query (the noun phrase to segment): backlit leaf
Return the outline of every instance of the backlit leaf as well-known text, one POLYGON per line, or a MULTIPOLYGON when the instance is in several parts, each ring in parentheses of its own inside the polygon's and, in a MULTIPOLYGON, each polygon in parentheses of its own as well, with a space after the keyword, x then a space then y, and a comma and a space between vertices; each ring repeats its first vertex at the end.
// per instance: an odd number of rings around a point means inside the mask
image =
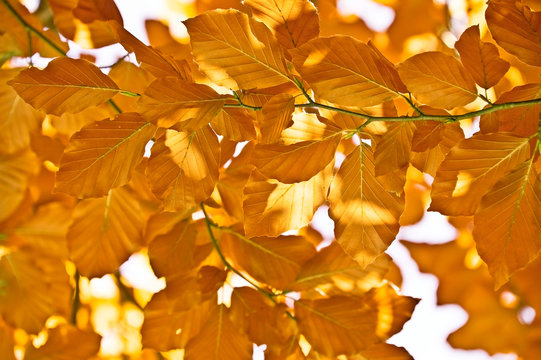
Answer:
POLYGON ((58 191, 69 193, 80 198, 104 196, 112 188, 124 185, 130 180, 132 171, 142 159, 146 143, 150 140, 156 128, 136 113, 125 113, 118 115, 114 120, 102 120, 86 126, 80 131, 72 136, 61 160, 60 167, 56 179, 56 187, 58 191), (105 172, 108 176, 102 176, 105 172))
POLYGON ((0 324, 0 355, 2 359, 9 360, 16 360, 14 349, 15 344, 14 337, 14 331, 1 321, 0 324))
POLYGON ((412 56, 398 66, 398 70, 402 79, 412 94, 421 102, 427 105, 447 109, 452 109, 459 106, 463 106, 475 100, 477 95, 475 83, 471 77, 456 58, 441 52, 426 52, 412 56))
POLYGON ((95 66, 86 60, 64 58, 53 59, 45 69, 31 68, 22 71, 13 79, 8 82, 24 100, 36 108, 55 115, 60 115, 65 112, 76 113, 81 111, 88 107, 101 104, 121 91, 115 83, 95 66))
POLYGON ((281 48, 269 29, 263 24, 252 19, 245 14, 235 10, 224 10, 220 9, 207 12, 198 16, 184 21, 189 33, 193 54, 202 71, 216 84, 232 90, 270 87, 290 81, 281 48))
POLYGON ((224 108, 217 116, 212 119, 211 124, 212 128, 216 131, 217 134, 221 135, 230 140, 235 141, 248 141, 256 139, 256 132, 253 115, 244 109, 224 108))
POLYGON ((397 97, 401 91, 406 93, 406 89, 394 67, 385 59, 368 45, 346 36, 334 36, 329 38, 318 38, 310 41, 299 48, 290 51, 295 67, 310 86, 318 97, 335 104, 360 107, 372 106, 397 97))
POLYGON ((496 85, 509 69, 509 63, 501 58, 497 48, 494 44, 481 41, 480 36, 479 25, 469 27, 464 31, 459 40, 455 43, 455 47, 460 54, 462 62, 465 68, 473 78, 477 84, 486 89, 496 85))
POLYGON ((227 97, 217 94, 211 87, 172 77, 167 77, 154 80, 142 96, 139 103, 139 111, 144 118, 156 124, 161 127, 170 127, 178 122, 182 128, 182 123, 192 119, 192 129, 206 125, 217 116, 223 107, 227 97))
POLYGON ((261 135, 260 142, 262 144, 271 144, 276 142, 280 137, 281 132, 291 124, 293 111, 295 110, 294 106, 295 100, 290 94, 279 94, 272 97, 262 108, 262 121, 259 122, 261 135))
POLYGON ((487 264, 492 275, 495 279, 495 287, 498 288, 505 283, 514 272, 524 267, 530 262, 537 257, 541 248, 541 181, 533 168, 533 163, 529 161, 522 164, 516 169, 500 179, 481 201, 480 207, 474 217, 474 236, 480 256, 487 264))
POLYGON ((309 0, 279 0, 275 1, 255 0, 247 0, 243 3, 250 8, 257 19, 263 22, 273 30, 281 46, 287 49, 297 47, 318 36, 319 32, 319 21, 316 8, 309 0))
POLYGON ((81 200, 74 209, 73 222, 69 229, 67 236, 70 255, 81 275, 89 277, 100 277, 108 273, 114 272, 128 257, 142 246, 142 233, 146 218, 134 192, 124 186, 109 191, 107 196, 101 198, 81 200))
POLYGON ((530 157, 530 148, 528 139, 505 134, 496 133, 494 134, 476 134, 472 137, 459 143, 449 152, 437 171, 432 187, 431 195, 432 199, 429 211, 438 211, 446 215, 474 215, 481 199, 501 177, 530 157))
POLYGON ((353 257, 362 267, 367 266, 389 246, 398 232, 399 227, 398 220, 404 208, 404 200, 393 194, 387 192, 383 186, 376 178, 374 160, 372 150, 367 146, 362 144, 346 157, 333 181, 329 195, 330 207, 329 214, 335 224, 335 233, 336 239, 344 249, 346 253, 353 257))
POLYGON ((244 188, 244 200, 243 204, 244 214, 244 227, 247 237, 260 236, 276 236, 290 229, 298 229, 308 223, 319 206, 325 201, 331 178, 332 167, 330 166, 309 180, 292 184, 285 184, 271 179, 267 179, 255 170, 244 188))
POLYGON ((541 13, 537 12, 531 11, 529 7, 520 2, 505 0, 495 0, 489 2, 485 15, 487 24, 493 37, 499 45, 507 51, 526 63, 535 66, 541 66, 541 45, 539 41, 541 34, 541 13))
POLYGON ((401 347, 385 343, 380 343, 372 346, 368 350, 363 350, 360 354, 354 355, 349 360, 413 360, 413 357, 409 354, 407 350, 401 347))
POLYGON ((411 122, 399 122, 389 126, 388 130, 376 143, 376 149, 374 153, 375 160, 376 174, 378 176, 383 175, 404 167, 409 164, 413 136, 415 129, 415 125, 411 122))

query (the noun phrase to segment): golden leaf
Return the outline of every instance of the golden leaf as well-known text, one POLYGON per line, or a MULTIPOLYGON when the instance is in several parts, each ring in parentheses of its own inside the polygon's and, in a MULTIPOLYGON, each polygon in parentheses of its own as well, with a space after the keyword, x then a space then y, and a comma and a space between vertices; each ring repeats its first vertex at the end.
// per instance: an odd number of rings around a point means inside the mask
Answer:
POLYGON ((250 8, 257 19, 263 22, 272 29, 281 46, 285 49, 295 48, 318 36, 319 32, 319 21, 316 8, 309 0, 279 0, 270 2, 263 0, 247 0, 243 3, 250 8))
POLYGON ((495 287, 498 288, 508 281, 510 276, 516 271, 524 267, 538 256, 541 245, 541 182, 533 167, 533 160, 521 164, 518 168, 501 178, 494 186, 482 199, 479 208, 474 217, 474 228, 473 232, 479 254, 486 263, 495 281, 495 287))
POLYGON ((158 140, 153 146, 147 170, 147 174, 153 193, 163 200, 165 210, 172 211, 186 210, 196 206, 210 196, 214 189, 218 178, 218 166, 220 155, 219 141, 213 131, 207 126, 190 133, 167 130, 164 138, 158 140))
POLYGON ((161 127, 170 127, 178 123, 182 126, 186 121, 191 120, 189 130, 194 130, 207 124, 220 113, 228 97, 218 94, 210 87, 173 77, 167 77, 154 80, 142 96, 139 103, 139 111, 144 118, 156 124, 161 127))
POLYGON ((404 167, 409 164, 413 136, 415 129, 415 125, 411 122, 398 122, 400 123, 391 124, 388 129, 387 132, 376 141, 376 148, 374 153, 375 161, 375 171, 377 176, 383 175, 404 167))
POLYGON ((109 191, 107 196, 100 198, 83 200, 77 204, 74 211, 73 222, 69 229, 67 236, 70 255, 81 275, 89 277, 99 277, 117 270, 119 266, 143 245, 142 233, 146 218, 135 194, 129 188, 121 187, 109 191))
POLYGON ((270 87, 290 81, 281 48, 269 29, 263 24, 254 20, 247 15, 235 10, 224 10, 220 9, 207 12, 199 16, 183 21, 189 32, 193 54, 202 71, 216 84, 232 90, 270 87))
POLYGON ((132 171, 142 159, 146 143, 150 140, 155 131, 155 127, 136 113, 122 113, 112 120, 102 120, 86 126, 80 131, 72 136, 61 160, 60 167, 56 177, 56 189, 81 198, 105 196, 110 189, 124 185, 130 180, 132 171), (102 176, 105 172, 108 176, 102 176))
POLYGON ((363 350, 360 354, 354 355, 348 359, 350 360, 414 360, 412 356, 408 352, 406 349, 385 343, 381 343, 371 346, 368 350, 363 350))
POLYGON ((31 343, 28 344, 25 353, 25 359, 30 360, 54 360, 77 359, 83 360, 92 358, 98 353, 100 346, 101 336, 89 330, 82 330, 69 324, 64 324, 48 330, 47 342, 42 346, 38 348, 33 347, 31 343))
POLYGON ((308 223, 319 206, 325 201, 332 174, 332 167, 331 165, 309 180, 292 184, 284 184, 272 179, 267 179, 255 170, 244 188, 244 200, 243 204, 244 214, 244 227, 247 237, 260 236, 276 236, 288 230, 300 228, 308 223))
POLYGON ((362 297, 354 297, 337 296, 326 299, 312 300, 301 300, 295 302, 295 314, 300 332, 304 335, 315 350, 329 357, 333 357, 343 354, 349 355, 359 353, 379 341, 376 335, 377 319, 377 310, 371 309, 362 297))
POLYGON ((275 238, 265 237, 260 237, 248 238, 239 234, 226 232, 221 239, 221 245, 223 253, 239 268, 244 270, 257 280, 268 284, 279 289, 283 289, 294 280, 302 264, 316 253, 312 244, 302 237, 298 236, 280 236, 275 238))
POLYGON ((22 328, 28 333, 37 334, 43 327, 48 317, 54 314, 67 315, 70 308, 72 291, 63 260, 49 257, 37 252, 25 250, 21 250, 3 255, 0 259, 0 278, 3 284, 0 299, 0 314, 4 320, 13 327, 22 328))
POLYGON ((531 11, 529 7, 519 2, 504 0, 494 0, 489 2, 485 15, 488 27, 493 37, 500 46, 510 53, 514 55, 520 60, 528 64, 536 66, 541 66, 541 44, 538 42, 541 35, 541 13, 531 11))
POLYGON ((8 82, 24 100, 37 109, 41 109, 50 114, 61 115, 65 112, 76 113, 81 111, 90 106, 98 105, 106 101, 121 91, 115 83, 95 66, 86 60, 72 59, 63 57, 52 60, 45 69, 30 68, 21 72, 14 78, 8 82))
MULTIPOLYGON (((111 79, 121 88, 128 88, 132 91, 141 94, 143 93, 154 79, 154 76, 148 71, 130 62, 120 61, 112 67, 108 74, 111 79)), ((113 97, 113 101, 125 112, 133 112, 137 111, 138 97, 127 96, 120 94, 118 94, 113 97)))
POLYGON ((446 215, 473 215, 477 208, 482 198, 494 185, 501 177, 530 157, 530 150, 529 139, 502 133, 476 134, 472 137, 461 142, 451 149, 437 171, 432 187, 431 195, 432 201, 428 211, 438 211, 446 215))
POLYGON ((430 106, 448 109, 466 105, 476 99, 477 95, 475 83, 471 77, 456 58, 441 52, 427 52, 415 55, 398 65, 398 70, 402 79, 412 94, 421 102, 430 106))
POLYGON ((16 360, 14 349, 15 344, 14 337, 14 331, 9 327, 2 321, 0 321, 0 355, 2 359, 7 360, 16 360))
POLYGON ((313 90, 317 97, 336 104, 349 106, 362 107, 375 105, 392 99, 407 91, 396 70, 381 54, 377 53, 368 45, 346 36, 334 36, 327 38, 318 38, 310 41, 297 49, 290 50, 295 67, 313 90))
POLYGON ((265 144, 269 144, 276 143, 280 137, 281 131, 291 125, 292 117, 294 110, 295 100, 290 94, 279 94, 272 97, 267 103, 263 105, 262 112, 262 121, 259 121, 261 136, 258 143, 265 144))
POLYGON ((375 168, 372 150, 368 146, 361 144, 350 154, 345 159, 331 186, 329 197, 330 205, 329 214, 335 224, 335 233, 336 239, 348 255, 352 256, 363 268, 369 264, 387 248, 394 239, 399 229, 398 221, 404 207, 403 199, 386 191, 382 184, 375 178, 375 168))
POLYGON ((253 115, 244 109, 229 108, 225 108, 217 114, 218 115, 211 120, 211 125, 217 134, 224 136, 227 139, 238 142, 254 140, 256 137, 256 132, 253 115))
POLYGON ((480 36, 479 25, 469 27, 464 31, 459 40, 454 44, 459 53, 463 64, 465 68, 473 78, 477 84, 486 89, 495 86, 508 70, 510 66, 508 62, 500 58, 498 50, 494 44, 481 41, 480 36))

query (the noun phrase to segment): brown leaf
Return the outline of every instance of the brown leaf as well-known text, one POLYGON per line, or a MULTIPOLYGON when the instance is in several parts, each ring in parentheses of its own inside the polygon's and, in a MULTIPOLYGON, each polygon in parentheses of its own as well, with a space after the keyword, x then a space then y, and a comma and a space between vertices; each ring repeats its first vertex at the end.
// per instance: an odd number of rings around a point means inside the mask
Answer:
POLYGON ((265 25, 254 20, 247 15, 235 10, 220 10, 207 11, 203 14, 184 21, 189 33, 193 54, 202 71, 216 84, 233 90, 270 87, 290 81, 281 48, 269 29, 265 25))
POLYGON ((455 43, 455 47, 461 56, 461 60, 465 68, 473 78, 477 84, 486 89, 495 86, 508 70, 510 66, 508 62, 502 59, 499 55, 497 47, 491 43, 481 41, 480 37, 479 26, 475 25, 470 27, 464 31, 459 40, 455 43))
POLYGON ((439 108, 452 109, 459 106, 463 106, 475 100, 477 93, 475 83, 471 77, 456 58, 441 52, 427 52, 415 55, 398 65, 398 70, 402 79, 412 94, 422 103, 439 108))
POLYGON ((63 57, 52 60, 45 69, 30 68, 21 72, 13 79, 8 82, 24 100, 37 109, 41 109, 50 114, 61 115, 65 112, 76 113, 81 111, 90 106, 98 105, 108 100, 117 93, 122 92, 112 80, 95 66, 86 60, 72 59, 63 57))
POLYGON ((485 15, 488 27, 492 35, 498 44, 507 51, 515 56, 520 60, 528 64, 536 66, 541 66, 541 45, 539 41, 541 34, 541 13, 531 11, 529 7, 520 2, 505 0, 494 0, 489 2, 485 15))

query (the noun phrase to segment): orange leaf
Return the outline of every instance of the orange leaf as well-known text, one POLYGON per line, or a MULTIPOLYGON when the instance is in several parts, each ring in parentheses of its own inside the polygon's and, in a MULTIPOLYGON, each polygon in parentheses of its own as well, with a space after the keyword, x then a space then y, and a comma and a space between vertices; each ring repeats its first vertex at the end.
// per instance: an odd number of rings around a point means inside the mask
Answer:
POLYGON ((281 46, 285 49, 295 48, 318 36, 319 32, 319 21, 316 8, 309 0, 279 0, 270 2, 263 0, 247 0, 243 3, 252 10, 254 17, 268 25, 274 32, 281 46))
POLYGON ((541 12, 532 12, 529 7, 520 2, 505 0, 493 0, 489 2, 485 15, 488 27, 492 35, 498 44, 507 51, 515 56, 520 60, 528 64, 536 66, 541 66, 541 45, 539 39, 541 36, 541 12))
POLYGON ((51 114, 60 115, 65 112, 76 113, 81 111, 90 106, 98 105, 106 101, 117 93, 122 92, 112 80, 95 66, 86 60, 72 59, 64 57, 52 60, 45 69, 30 68, 21 72, 13 79, 8 82, 24 100, 37 109, 41 109, 51 114))
POLYGON ((223 136, 227 139, 238 142, 254 140, 256 137, 256 131, 253 116, 250 112, 244 109, 229 108, 225 108, 219 112, 217 116, 212 119, 211 124, 212 128, 216 131, 216 133, 223 136))
POLYGON ((207 11, 202 15, 183 21, 189 32, 193 54, 202 71, 216 84, 232 90, 270 87, 290 81, 281 48, 269 29, 263 24, 254 20, 247 15, 235 10, 220 10, 207 11))
POLYGON ((494 44, 480 41, 479 25, 469 27, 464 31, 459 40, 455 43, 455 47, 461 56, 461 60, 465 68, 473 78, 477 84, 486 89, 495 86, 508 70, 510 66, 508 62, 502 59, 499 55, 498 49, 494 44))
POLYGON ((204 126, 217 116, 222 109, 228 97, 218 94, 210 87, 173 77, 167 77, 154 80, 142 96, 139 103, 139 111, 144 118, 156 124, 161 127, 170 127, 180 122, 182 127, 190 119, 191 130, 204 126))
POLYGON ((411 122, 399 122, 390 125, 387 131, 376 143, 376 149, 374 155, 375 158, 376 176, 384 175, 408 165, 409 163, 412 144, 412 140, 416 125, 411 122))
POLYGON ((533 161, 529 161, 522 164, 516 169, 500 179, 488 193, 483 197, 479 208, 474 217, 474 228, 473 233, 480 256, 486 262, 495 281, 495 288, 501 287, 514 272, 524 267, 538 256, 541 246, 541 181, 533 167, 533 161))
POLYGON ((333 181, 329 195, 330 207, 329 214, 335 224, 335 233, 336 239, 344 249, 346 253, 354 258, 363 268, 373 262, 375 258, 383 253, 393 240, 398 232, 399 226, 398 221, 404 207, 403 199, 386 191, 383 185, 375 178, 375 168, 373 154, 370 148, 362 144, 346 157, 333 181))
POLYGON ((375 105, 397 97, 401 91, 406 93, 406 89, 394 67, 381 54, 377 53, 368 45, 346 36, 334 36, 329 38, 318 38, 310 41, 297 49, 290 50, 295 67, 313 90, 316 96, 332 103, 350 106, 363 107, 375 105))
POLYGON ((279 94, 272 97, 262 108, 262 121, 259 122, 261 135, 259 143, 264 144, 271 144, 276 142, 280 137, 281 131, 291 125, 292 117, 294 110, 295 100, 290 94, 279 94))
POLYGON ((14 349, 15 344, 14 337, 14 330, 9 327, 1 321, 0 324, 0 355, 2 359, 7 360, 16 360, 14 349))
POLYGON ((456 58, 441 52, 425 52, 409 58, 398 66, 398 70, 402 79, 410 91, 419 101, 431 106, 452 109, 459 106, 463 106, 475 100, 477 93, 475 83, 471 77, 456 58))
POLYGON ((105 196, 111 188, 124 185, 130 180, 132 171, 142 159, 146 143, 150 140, 155 131, 154 126, 135 113, 124 113, 119 115, 113 120, 102 120, 86 126, 80 131, 72 136, 61 160, 60 167, 56 179, 56 187, 58 191, 69 193, 80 198, 105 196), (102 176, 105 172, 108 176, 102 176))
POLYGON ((530 157, 529 139, 514 136, 507 134, 495 133, 493 134, 476 134, 472 137, 459 143, 449 152, 437 171, 432 187, 431 196, 433 200, 428 211, 438 211, 446 215, 473 215, 483 197, 501 177, 530 157))

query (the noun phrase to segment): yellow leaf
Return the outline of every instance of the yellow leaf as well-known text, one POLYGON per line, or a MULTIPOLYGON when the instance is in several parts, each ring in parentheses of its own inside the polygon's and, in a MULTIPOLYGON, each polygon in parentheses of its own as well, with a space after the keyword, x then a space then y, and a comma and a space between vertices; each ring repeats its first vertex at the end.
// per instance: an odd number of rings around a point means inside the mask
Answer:
POLYGON ((295 301, 295 315, 300 331, 316 351, 330 357, 335 357, 341 354, 349 355, 359 353, 379 341, 376 335, 377 317, 377 311, 372 309, 361 297, 353 297, 338 296, 327 299, 295 301))
POLYGON ((413 136, 415 129, 415 125, 411 122, 399 122, 390 125, 386 133, 380 137, 376 143, 376 147, 374 155, 375 159, 375 170, 377 176, 387 174, 395 170, 403 168, 409 164, 413 136))
POLYGON ((112 120, 102 120, 86 126, 80 131, 72 136, 61 160, 60 167, 56 177, 56 187, 57 191, 65 192, 80 198, 105 196, 110 189, 124 185, 130 180, 132 171, 142 159, 146 143, 152 138, 156 128, 136 113, 122 113, 112 120), (104 172, 108 176, 103 176, 104 172))
POLYGON ((241 333, 229 318, 231 312, 223 305, 219 305, 213 308, 207 321, 196 336, 190 340, 186 346, 185 357, 186 360, 228 360, 232 359, 245 360, 252 360, 252 344, 244 333, 241 333))
POLYGON ((52 60, 45 69, 30 68, 21 72, 13 79, 8 82, 24 100, 36 108, 55 115, 61 115, 65 112, 76 113, 81 111, 88 107, 101 104, 121 91, 115 83, 97 67, 85 60, 63 57, 52 60))
POLYGON ((465 68, 473 78, 477 84, 486 89, 495 86, 508 70, 510 66, 508 62, 500 58, 498 50, 494 44, 481 41, 480 36, 479 26, 475 25, 470 27, 464 31, 459 40, 454 44, 459 53, 463 64, 465 68))
POLYGON ((99 277, 117 270, 119 266, 143 245, 142 232, 146 221, 146 217, 138 200, 133 191, 125 187, 120 187, 109 191, 107 196, 100 198, 84 200, 78 203, 74 210, 73 221, 69 229, 67 236, 70 255, 81 275, 88 277, 99 277))
POLYGON ((452 109, 459 106, 463 106, 475 100, 477 96, 475 83, 471 77, 456 58, 441 52, 427 52, 415 55, 398 65, 398 70, 402 79, 411 93, 421 102, 430 106, 448 109, 452 109))
POLYGON ((315 250, 312 244, 302 237, 298 236, 280 236, 275 238, 265 237, 260 237, 248 238, 236 233, 225 233, 221 240, 220 245, 224 254, 239 268, 244 270, 252 277, 257 280, 268 284, 279 289, 286 289, 284 287, 294 280, 302 264, 315 254, 315 250))
POLYGON ((219 141, 213 131, 207 126, 190 133, 167 130, 164 138, 158 140, 153 147, 147 170, 147 174, 153 193, 163 200, 165 210, 170 211, 186 210, 196 206, 201 202, 205 200, 212 194, 218 178, 218 166, 220 155, 219 141))
POLYGON ((0 278, 3 284, 0 299, 0 314, 4 320, 13 327, 22 328, 29 333, 34 334, 38 333, 43 327, 48 317, 54 314, 67 315, 70 308, 72 291, 68 276, 66 272, 64 262, 59 259, 49 257, 37 252, 22 250, 3 255, 0 259, 0 278))
POLYGON ((359 354, 351 356, 348 360, 414 360, 407 350, 401 347, 385 343, 380 343, 372 346, 368 349, 363 351, 359 354))
POLYGON ((386 191, 382 184, 375 178, 375 168, 373 154, 370 148, 362 144, 347 156, 342 165, 332 184, 329 196, 330 208, 329 214, 335 224, 335 237, 347 254, 351 256, 364 268, 369 264, 387 248, 394 239, 399 229, 398 221, 404 207, 403 199, 386 191))
POLYGON ((514 55, 520 60, 528 64, 536 66, 541 66, 541 45, 539 41, 541 34, 541 13, 531 11, 529 7, 519 2, 504 0, 495 0, 489 2, 485 15, 488 27, 493 37, 500 46, 510 53, 514 55))
POLYGON ((14 349, 15 344, 14 337, 14 331, 9 327, 2 321, 0 321, 0 357, 5 360, 16 360, 14 349))
POLYGON ((261 173, 270 178, 275 179, 283 183, 290 184, 309 180, 326 167, 333 159, 338 145, 341 139, 341 133, 335 133, 321 140, 309 141, 304 141, 290 145, 270 144, 257 144, 254 149, 252 161, 261 173))
POLYGON ((318 36, 319 32, 319 21, 316 8, 309 0, 279 0, 275 1, 255 0, 247 0, 243 3, 250 8, 257 19, 263 22, 272 29, 281 46, 285 49, 295 48, 318 36))
POLYGON ((60 116, 49 115, 48 118, 50 120, 51 124, 58 133, 66 136, 67 140, 74 134, 79 131, 85 126, 97 121, 103 120, 117 115, 117 113, 109 106, 100 105, 102 106, 89 106, 77 114, 65 113, 60 116))
POLYGON ((38 348, 33 347, 31 343, 28 344, 25 353, 25 360, 54 360, 77 359, 83 360, 92 358, 98 353, 100 346, 101 336, 89 330, 82 330, 68 324, 64 324, 48 330, 47 342, 42 346, 38 348))
POLYGON ((322 117, 312 114, 300 112, 293 113, 293 124, 289 127, 283 130, 279 138, 279 142, 285 145, 289 145, 305 141, 326 139, 342 131, 341 128, 338 127, 333 123, 322 117))
POLYGON ((295 100, 290 94, 279 94, 272 97, 262 108, 262 121, 259 122, 261 135, 259 143, 264 144, 271 144, 276 142, 280 137, 281 131, 291 125, 292 117, 294 110, 295 100))
POLYGON ((528 139, 500 133, 492 134, 476 134, 472 137, 461 142, 451 149, 437 171, 432 187, 431 196, 432 200, 429 211, 438 211, 446 215, 473 215, 477 208, 482 198, 494 185, 501 177, 530 157, 530 147, 528 139))
POLYGON ((8 154, 16 152, 28 146, 30 139, 30 134, 38 129, 40 124, 44 117, 42 113, 34 109, 22 100, 13 89, 5 83, 19 73, 19 70, 13 69, 0 70, 0 113, 3 115, 0 121, 0 142, 2 145, 0 149, 0 153, 8 154))
POLYGON ((17 208, 24 198, 30 176, 38 172, 38 167, 37 159, 33 152, 26 149, 10 155, 4 155, 0 154, 0 192, 2 195, 0 198, 0 221, 4 220, 17 208))
POLYGON ((401 92, 407 91, 394 67, 385 59, 368 45, 346 36, 334 36, 329 38, 320 38, 314 39, 297 49, 290 50, 295 67, 302 77, 311 87, 317 97, 336 104, 349 106, 362 107, 376 105, 399 96, 401 92))
POLYGON ((254 20, 247 15, 235 10, 220 10, 207 11, 202 15, 183 21, 189 32, 193 54, 202 71, 216 84, 232 90, 270 87, 290 81, 281 48, 269 29, 263 24, 254 20))
POLYGON ((516 271, 524 267, 538 256, 541 245, 541 181, 533 167, 533 161, 529 161, 522 164, 516 169, 500 179, 481 201, 480 206, 474 217, 474 228, 473 232, 479 254, 487 264, 495 282, 495 287, 498 288, 508 281, 510 276, 516 271))
POLYGON ((161 127, 170 127, 179 122, 182 128, 184 122, 192 119, 190 131, 207 124, 220 113, 228 97, 217 94, 211 87, 172 77, 166 77, 154 80, 142 96, 139 103, 139 111, 144 118, 156 124, 161 127))
POLYGON ((256 137, 256 131, 253 116, 254 115, 244 109, 228 108, 224 108, 217 116, 212 119, 211 124, 212 128, 216 131, 216 133, 223 136, 227 139, 238 142, 254 140, 256 137))
MULTIPOLYGON (((130 62, 120 61, 113 66, 108 74, 111 79, 121 88, 128 88, 132 91, 141 94, 145 91, 154 79, 154 76, 148 71, 146 71, 142 68, 130 62)), ((138 97, 127 96, 120 94, 118 94, 113 97, 113 101, 121 108, 123 112, 134 112, 137 111, 138 97)))
POLYGON ((300 228, 308 223, 319 206, 324 203, 332 174, 332 164, 308 181, 291 184, 284 184, 272 179, 267 179, 255 170, 244 188, 244 200, 243 204, 244 214, 244 227, 247 237, 260 236, 276 236, 288 230, 300 228))

